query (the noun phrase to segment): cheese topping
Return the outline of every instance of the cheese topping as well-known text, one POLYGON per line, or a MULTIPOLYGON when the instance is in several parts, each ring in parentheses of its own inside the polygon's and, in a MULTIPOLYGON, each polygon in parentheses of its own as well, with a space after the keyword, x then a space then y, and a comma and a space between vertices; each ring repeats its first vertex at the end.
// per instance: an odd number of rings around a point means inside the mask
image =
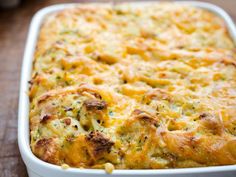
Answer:
POLYGON ((68 167, 89 168, 105 168, 109 174, 114 169, 149 169, 191 167, 236 164, 236 60, 235 46, 230 38, 224 21, 210 12, 198 8, 172 3, 155 3, 139 6, 133 4, 125 3, 112 7, 107 4, 99 4, 81 5, 50 14, 45 20, 41 28, 35 53, 29 94, 30 102, 30 124, 31 146, 33 153, 41 159, 47 162, 68 167))

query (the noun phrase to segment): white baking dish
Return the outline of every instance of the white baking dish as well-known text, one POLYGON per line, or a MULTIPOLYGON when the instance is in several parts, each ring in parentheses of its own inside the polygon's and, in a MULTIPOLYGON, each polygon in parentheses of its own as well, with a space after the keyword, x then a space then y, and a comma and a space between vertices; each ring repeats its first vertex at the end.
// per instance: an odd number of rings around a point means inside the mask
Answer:
MULTIPOLYGON (((31 70, 33 57, 38 35, 40 27, 43 21, 45 16, 50 13, 74 6, 79 4, 63 4, 59 5, 56 5, 45 8, 36 13, 32 20, 25 49, 23 61, 21 79, 19 99, 18 126, 18 138, 19 148, 23 159, 27 167, 28 173, 30 177, 83 177, 108 176, 104 170, 71 168, 64 170, 59 166, 47 163, 37 158, 31 151, 29 143, 29 102, 27 93, 28 91, 28 82, 31 77, 31 70)), ((123 177, 134 176, 145 177, 149 176, 170 177, 174 176, 177 177, 202 177, 206 176, 211 177, 236 177, 236 165, 230 165, 226 166, 205 167, 197 168, 173 169, 144 170, 114 170, 111 176, 116 177, 123 177)), ((174 3, 183 3, 202 8, 206 9, 213 12, 223 18, 234 41, 236 44, 236 28, 232 20, 226 12, 220 8, 214 5, 208 3, 189 1, 182 1, 174 3)), ((133 5, 144 5, 152 2, 134 2, 133 5)))

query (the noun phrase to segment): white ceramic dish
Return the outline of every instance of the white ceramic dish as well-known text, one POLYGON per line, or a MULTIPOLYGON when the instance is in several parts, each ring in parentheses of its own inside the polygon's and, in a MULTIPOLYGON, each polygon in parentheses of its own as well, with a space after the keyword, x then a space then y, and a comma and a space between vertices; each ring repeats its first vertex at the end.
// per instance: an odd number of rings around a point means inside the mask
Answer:
MULTIPOLYGON (((30 27, 24 55, 22 68, 19 101, 18 124, 18 142, 20 151, 25 164, 26 164, 29 176, 30 177, 95 177, 99 176, 103 177, 108 176, 104 170, 71 168, 64 170, 59 166, 47 163, 37 158, 31 151, 29 143, 29 102, 27 93, 28 91, 28 82, 31 77, 31 69, 33 57, 38 35, 39 30, 44 18, 47 14, 61 10, 66 8, 75 6, 75 4, 62 4, 60 5, 56 5, 45 8, 36 13, 32 20, 30 27)), ((135 177, 137 176, 142 177, 158 176, 159 177, 206 177, 204 176, 213 177, 236 177, 236 165, 230 165, 226 166, 205 167, 197 168, 173 169, 144 170, 114 170, 111 176, 116 177, 126 177, 130 176, 135 177)), ((209 10, 221 17, 225 20, 231 36, 236 44, 236 28, 232 20, 226 12, 222 9, 214 5, 207 3, 191 1, 182 1, 174 3, 183 3, 202 8, 209 10)), ((144 5, 152 2, 133 2, 134 5, 144 5)))

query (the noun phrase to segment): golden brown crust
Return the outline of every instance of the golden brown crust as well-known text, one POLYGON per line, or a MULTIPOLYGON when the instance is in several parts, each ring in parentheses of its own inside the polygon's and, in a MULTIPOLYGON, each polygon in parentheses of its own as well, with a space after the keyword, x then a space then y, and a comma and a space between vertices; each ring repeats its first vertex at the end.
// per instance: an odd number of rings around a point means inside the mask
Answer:
POLYGON ((37 141, 34 147, 34 151, 35 155, 39 157, 41 159, 47 162, 54 163, 59 163, 59 156, 57 146, 53 138, 47 138, 49 139, 44 138, 37 141))
POLYGON ((141 119, 140 120, 145 122, 150 125, 154 125, 156 128, 158 125, 158 120, 156 119, 159 119, 155 117, 144 111, 137 109, 135 109, 132 113, 131 117, 132 116, 137 119, 141 119))
POLYGON ((92 111, 92 110, 96 111, 99 110, 103 110, 107 108, 107 105, 105 101, 102 101, 94 99, 88 99, 90 100, 85 100, 85 102, 83 103, 87 110, 88 111, 92 111))
POLYGON ((111 147, 115 144, 110 139, 106 137, 100 132, 96 131, 92 131, 86 136, 86 140, 88 143, 89 151, 91 155, 95 160, 104 155, 104 153, 109 153, 111 151, 111 147))

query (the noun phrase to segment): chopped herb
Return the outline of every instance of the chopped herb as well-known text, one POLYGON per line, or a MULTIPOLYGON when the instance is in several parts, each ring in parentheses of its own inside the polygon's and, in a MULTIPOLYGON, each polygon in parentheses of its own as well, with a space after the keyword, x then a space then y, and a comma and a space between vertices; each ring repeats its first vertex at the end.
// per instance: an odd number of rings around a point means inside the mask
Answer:
POLYGON ((139 146, 135 149, 138 151, 142 151, 142 147, 139 147, 139 146))
POLYGON ((80 110, 81 112, 80 108, 77 112, 77 118, 81 117, 80 116, 80 110))
POLYGON ((70 83, 69 81, 65 81, 65 83, 67 86, 71 84, 70 83))
POLYGON ((56 79, 59 80, 62 78, 60 76, 56 76, 56 79))
POLYGON ((109 112, 109 116, 113 116, 114 115, 113 111, 110 110, 109 112))
POLYGON ((61 35, 67 34, 68 35, 75 35, 80 36, 79 31, 77 30, 64 30, 59 33, 61 35))

